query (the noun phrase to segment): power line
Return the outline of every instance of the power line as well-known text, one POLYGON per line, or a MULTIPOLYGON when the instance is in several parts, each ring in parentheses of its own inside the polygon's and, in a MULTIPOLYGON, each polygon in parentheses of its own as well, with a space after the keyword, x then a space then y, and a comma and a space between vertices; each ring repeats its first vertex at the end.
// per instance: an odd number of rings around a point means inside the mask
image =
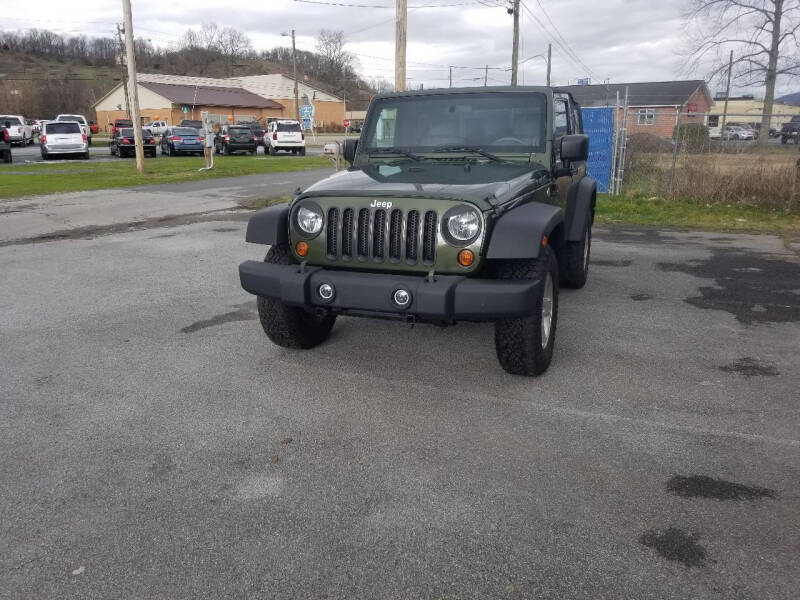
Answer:
MULTIPOLYGON (((351 8, 366 8, 389 9, 394 9, 394 5, 374 5, 337 2, 325 0, 293 0, 297 2, 320 5, 324 5, 351 8)), ((474 4, 481 4, 476 0, 469 0, 469 1, 445 4, 433 4, 409 6, 408 9, 417 8, 442 8, 464 6, 474 4)))

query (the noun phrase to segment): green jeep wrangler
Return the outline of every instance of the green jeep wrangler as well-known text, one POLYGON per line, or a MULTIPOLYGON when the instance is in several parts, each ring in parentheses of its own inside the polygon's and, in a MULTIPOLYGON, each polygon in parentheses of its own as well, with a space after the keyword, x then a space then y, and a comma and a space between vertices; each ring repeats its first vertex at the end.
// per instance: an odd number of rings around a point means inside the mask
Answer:
POLYGON ((247 261, 239 266, 242 288, 257 296, 260 319, 267 336, 279 346, 309 349, 326 340, 339 314, 449 325, 461 321, 494 321, 496 354, 503 368, 513 374, 538 375, 547 370, 553 355, 557 321, 559 285, 580 289, 587 279, 597 184, 585 174, 589 140, 582 132, 581 111, 570 95, 550 87, 505 87, 416 91, 379 95, 371 102, 359 140, 345 140, 342 155, 351 166, 298 193, 290 204, 270 207, 255 214, 248 223, 246 241, 271 246, 263 262, 247 261))

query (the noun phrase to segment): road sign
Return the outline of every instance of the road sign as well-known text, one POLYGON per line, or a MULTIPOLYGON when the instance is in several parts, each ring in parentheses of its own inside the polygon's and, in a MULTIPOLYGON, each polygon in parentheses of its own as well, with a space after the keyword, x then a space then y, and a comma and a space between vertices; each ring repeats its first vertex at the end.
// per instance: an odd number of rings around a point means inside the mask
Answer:
POLYGON ((310 118, 314 116, 314 109, 313 105, 309 104, 300 106, 300 114, 302 118, 310 118))
POLYGON ((346 119, 344 119, 343 122, 342 121, 344 127, 347 128, 350 126, 350 120, 346 119))
POLYGON ((181 109, 184 115, 188 114, 189 110, 188 106, 183 105, 181 109))
POLYGON ((302 128, 305 130, 312 129, 312 119, 309 117, 303 117, 301 118, 302 128))

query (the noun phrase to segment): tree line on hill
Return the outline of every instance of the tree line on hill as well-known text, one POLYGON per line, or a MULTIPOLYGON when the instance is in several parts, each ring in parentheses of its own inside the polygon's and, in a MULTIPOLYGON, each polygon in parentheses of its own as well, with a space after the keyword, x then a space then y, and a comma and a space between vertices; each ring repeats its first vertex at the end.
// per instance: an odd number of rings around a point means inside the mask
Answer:
MULTIPOLYGON (((40 28, 23 31, 0 31, 0 72, 6 75, 0 79, 0 111, 40 118, 50 118, 60 112, 80 112, 90 116, 92 104, 121 80, 124 71, 121 46, 117 38, 64 35, 40 28)), ((159 47, 146 38, 137 38, 134 44, 138 71, 192 76, 229 77, 292 72, 292 51, 290 46, 257 51, 242 31, 205 22, 200 28, 187 30, 172 47, 159 47)), ((356 58, 345 50, 346 40, 342 32, 322 29, 318 36, 315 51, 297 50, 298 77, 309 84, 339 96, 345 95, 349 111, 363 109, 373 93, 387 89, 388 83, 381 79, 369 80, 358 76, 356 58)))

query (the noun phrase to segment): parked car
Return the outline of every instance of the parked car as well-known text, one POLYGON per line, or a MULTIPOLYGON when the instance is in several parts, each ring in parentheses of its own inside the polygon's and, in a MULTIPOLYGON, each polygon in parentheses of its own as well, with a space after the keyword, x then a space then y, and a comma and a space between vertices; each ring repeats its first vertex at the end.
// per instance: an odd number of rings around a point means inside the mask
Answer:
POLYGON ((28 125, 24 117, 20 115, 0 115, 0 123, 8 130, 11 143, 23 146, 33 143, 33 135, 31 126, 28 125))
MULTIPOLYGON (((135 156, 134 132, 133 128, 119 128, 109 142, 109 147, 111 155, 116 155, 122 158, 129 156, 135 156)), ((143 141, 143 147, 145 156, 156 157, 156 145, 154 136, 146 129, 142 129, 143 141)))
POLYGON ((203 128, 203 123, 201 120, 183 119, 179 126, 182 127, 191 127, 198 130, 198 132, 202 131, 204 127, 203 128))
POLYGON ((781 127, 780 134, 781 142, 782 144, 793 143, 797 144, 800 139, 800 122, 794 123, 790 122, 785 124, 781 127))
POLYGON ((161 153, 170 156, 189 153, 202 155, 204 152, 204 137, 196 129, 189 127, 172 127, 167 129, 161 137, 160 143, 161 153))
POLYGON ((726 140, 753 140, 755 137, 753 131, 734 125, 726 125, 721 136, 726 140))
POLYGON ((100 130, 99 123, 98 125, 96 121, 90 119, 89 124, 90 133, 94 135, 94 134, 98 134, 100 130))
POLYGON ((290 203, 263 209, 249 219, 246 241, 270 246, 263 261, 245 261, 239 267, 240 284, 256 297, 261 325, 272 343, 288 348, 309 349, 326 341, 339 314, 451 325, 461 321, 494 322, 494 344, 500 365, 510 373, 529 376, 544 373, 553 357, 557 328, 559 287, 583 288, 589 275, 592 227, 597 193, 597 183, 585 174, 590 142, 579 119, 558 117, 582 114, 570 95, 550 87, 511 87, 467 90, 429 90, 380 95, 372 99, 360 139, 345 139, 342 154, 351 167, 299 191, 290 203))
POLYGON ((236 125, 226 125, 221 128, 219 132, 215 135, 214 144, 215 153, 227 155, 239 152, 249 152, 252 156, 256 154, 258 146, 258 141, 251 131, 249 127, 236 125))
POLYGON ((32 134, 33 136, 37 135, 40 131, 41 130, 40 125, 40 121, 33 119, 27 119, 26 124, 31 126, 32 134))
POLYGON ((162 121, 156 120, 145 124, 144 126, 148 129, 155 135, 160 136, 164 135, 169 126, 166 121, 162 121))
POLYGON ((11 141, 9 132, 4 125, 0 121, 0 158, 6 163, 11 163, 12 161, 11 141))
POLYGON ((126 119, 121 118, 115 119, 111 126, 111 137, 114 137, 119 129, 126 128, 132 128, 133 124, 131 119, 126 119))
POLYGON ((279 151, 285 151, 304 156, 306 154, 305 141, 305 137, 298 120, 291 120, 281 119, 273 121, 269 125, 267 131, 263 137, 265 148, 270 155, 274 155, 279 151))
POLYGON ((83 115, 69 114, 60 114, 56 116, 56 121, 72 121, 77 122, 81 125, 82 131, 87 137, 88 143, 91 144, 92 139, 92 135, 89 126, 88 120, 83 115))
POLYGON ((759 136, 760 124, 740 122, 729 122, 728 125, 734 127, 738 127, 742 129, 751 133, 753 139, 758 139, 759 136))
POLYGON ((40 149, 43 160, 48 160, 55 155, 78 155, 87 161, 90 157, 88 138, 84 132, 82 124, 76 121, 64 121, 59 120, 46 122, 39 138, 40 149))
POLYGON ((715 127, 709 127, 708 130, 709 139, 718 140, 722 138, 721 127, 717 126, 715 127))
POLYGON ((256 138, 259 146, 263 145, 263 137, 265 132, 265 128, 260 123, 256 122, 251 122, 247 123, 240 123, 239 125, 245 126, 249 127, 252 133, 256 138))

